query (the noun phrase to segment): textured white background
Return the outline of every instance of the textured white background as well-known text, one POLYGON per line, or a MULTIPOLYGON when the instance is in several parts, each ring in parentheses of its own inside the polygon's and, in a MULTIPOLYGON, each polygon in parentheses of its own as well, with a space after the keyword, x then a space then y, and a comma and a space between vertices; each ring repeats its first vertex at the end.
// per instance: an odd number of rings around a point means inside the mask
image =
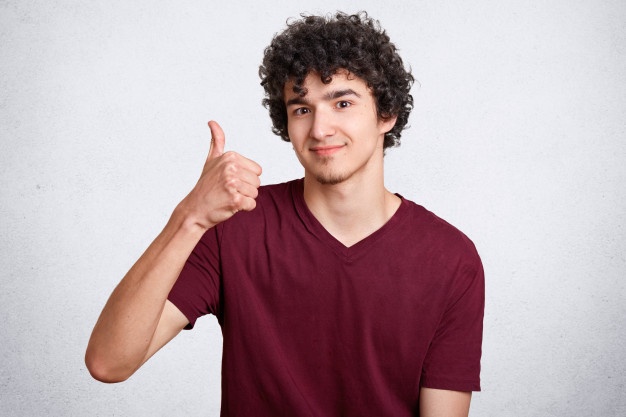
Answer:
POLYGON ((462 229, 476 242, 488 275, 483 364, 483 392, 474 395, 471 416, 624 416, 626 412, 626 290, 626 4, 622 1, 540 0, 534 1, 360 1, 358 7, 343 1, 210 2, 206 1, 0 1, 0 416, 215 416, 219 415, 221 336, 215 318, 201 319, 195 331, 183 333, 126 383, 108 386, 90 379, 82 360, 90 331, 111 290, 165 223, 172 209, 196 181, 209 145, 208 118, 219 120, 227 133, 227 148, 243 153, 264 166, 263 183, 283 181, 303 175, 289 145, 272 135, 256 73, 263 49, 289 16, 304 12, 366 9, 386 27, 420 84, 413 88, 416 105, 401 147, 387 152, 387 187, 426 206, 462 229))

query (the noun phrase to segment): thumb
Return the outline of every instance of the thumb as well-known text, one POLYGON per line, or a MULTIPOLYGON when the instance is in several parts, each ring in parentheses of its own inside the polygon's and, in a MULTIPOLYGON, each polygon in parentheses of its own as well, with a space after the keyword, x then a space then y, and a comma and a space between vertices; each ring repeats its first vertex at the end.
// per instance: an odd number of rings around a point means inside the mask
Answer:
POLYGON ((224 153, 225 137, 224 133, 222 129, 218 123, 214 121, 207 122, 211 132, 211 143, 209 153, 207 158, 208 160, 216 158, 220 156, 224 153))

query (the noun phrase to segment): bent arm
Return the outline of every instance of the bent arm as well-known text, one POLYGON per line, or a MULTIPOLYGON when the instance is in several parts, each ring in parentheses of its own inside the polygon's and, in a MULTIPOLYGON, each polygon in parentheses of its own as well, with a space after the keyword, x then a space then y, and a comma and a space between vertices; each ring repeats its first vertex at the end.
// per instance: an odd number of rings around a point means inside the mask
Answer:
POLYGON ((86 351, 85 362, 93 377, 104 382, 118 382, 127 379, 153 354, 182 330, 188 321, 179 310, 166 300, 186 260, 202 235, 203 230, 194 225, 188 226, 175 213, 161 233, 134 265, 114 290, 104 308, 94 328, 86 351))
POLYGON ((468 417, 471 398, 471 392, 452 391, 427 388, 421 388, 420 393, 420 416, 425 417, 468 417))
POLYGON ((85 361, 90 373, 97 379, 106 382, 118 382, 127 379, 153 354, 182 330, 188 321, 176 307, 166 300, 186 261, 205 231, 226 220, 242 209, 248 211, 255 208, 260 183, 261 167, 254 162, 233 152, 224 153, 224 133, 216 122, 209 122, 212 136, 211 147, 200 178, 194 188, 177 207, 163 230, 134 265, 111 294, 94 328, 86 352, 85 361))

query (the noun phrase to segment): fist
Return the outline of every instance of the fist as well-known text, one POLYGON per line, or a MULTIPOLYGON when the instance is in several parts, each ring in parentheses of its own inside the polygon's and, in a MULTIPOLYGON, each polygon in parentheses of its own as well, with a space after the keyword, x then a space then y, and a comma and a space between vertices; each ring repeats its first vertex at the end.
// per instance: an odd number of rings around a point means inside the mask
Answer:
POLYGON ((225 136, 223 131, 217 122, 210 120, 209 125, 211 133, 211 143, 209 152, 200 177, 197 184, 181 203, 188 216, 197 224, 206 229, 226 220, 231 217, 239 211, 252 211, 256 206, 256 200, 262 169, 257 163, 234 152, 224 152, 225 136))

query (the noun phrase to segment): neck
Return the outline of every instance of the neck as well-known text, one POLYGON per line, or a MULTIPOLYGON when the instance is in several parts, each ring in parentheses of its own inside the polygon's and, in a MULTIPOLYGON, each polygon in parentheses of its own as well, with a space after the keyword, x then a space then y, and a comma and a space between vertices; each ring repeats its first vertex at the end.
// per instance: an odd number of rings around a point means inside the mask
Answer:
POLYGON ((382 171, 379 175, 367 178, 361 177, 351 178, 338 184, 330 185, 320 183, 314 178, 305 175, 304 184, 304 198, 309 209, 331 235, 348 247, 368 236, 381 227, 393 216, 400 203, 400 199, 385 188, 382 171))

